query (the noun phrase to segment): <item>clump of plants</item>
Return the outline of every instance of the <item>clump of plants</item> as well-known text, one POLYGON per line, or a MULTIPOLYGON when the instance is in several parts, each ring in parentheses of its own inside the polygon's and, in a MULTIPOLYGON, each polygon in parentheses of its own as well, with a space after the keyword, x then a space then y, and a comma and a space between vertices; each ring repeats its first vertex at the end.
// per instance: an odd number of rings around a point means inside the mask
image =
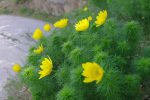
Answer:
POLYGON ((150 22, 150 0, 88 0, 89 2, 94 4, 98 7, 102 8, 106 8, 109 9, 109 10, 111 14, 112 15, 116 17, 120 20, 124 20, 124 21, 133 19, 134 20, 140 21, 138 22, 141 23, 143 28, 144 28, 144 34, 150 34, 150 28, 149 30, 150 22))
MULTIPOLYGON (((92 12, 87 8, 82 10, 79 15, 75 15, 77 19, 69 19, 65 18, 60 20, 54 24, 55 29, 51 33, 51 35, 44 37, 41 29, 37 28, 33 34, 32 38, 38 41, 37 45, 32 47, 30 51, 26 65, 21 70, 19 65, 14 65, 14 71, 19 72, 20 77, 22 81, 29 87, 29 91, 31 92, 33 100, 101 100, 99 99, 108 100, 141 100, 142 98, 141 93, 142 95, 141 85, 145 84, 147 85, 150 79, 149 75, 150 69, 150 60, 149 56, 144 56, 146 51, 141 50, 140 45, 143 32, 141 26, 138 22, 131 20, 132 21, 123 22, 109 16, 109 11, 105 10, 101 10, 98 12, 92 12)), ((44 30, 49 32, 51 29, 51 25, 47 24, 43 27, 44 30)), ((148 89, 146 93, 150 93, 148 89)))

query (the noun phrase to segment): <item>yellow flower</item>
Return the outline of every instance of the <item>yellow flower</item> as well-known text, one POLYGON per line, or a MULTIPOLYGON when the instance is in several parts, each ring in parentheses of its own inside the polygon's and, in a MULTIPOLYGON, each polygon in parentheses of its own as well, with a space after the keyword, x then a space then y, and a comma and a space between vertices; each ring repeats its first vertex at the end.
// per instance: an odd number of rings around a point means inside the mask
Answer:
POLYGON ((104 10, 99 12, 97 17, 95 18, 98 20, 95 21, 96 27, 98 27, 104 24, 106 20, 107 16, 107 12, 108 11, 104 10))
POLYGON ((13 71, 16 72, 20 72, 21 70, 21 66, 18 64, 14 64, 13 67, 13 71))
POLYGON ((99 83, 102 79, 104 72, 103 68, 101 66, 94 62, 93 63, 89 62, 82 64, 82 66, 84 70, 82 74, 85 78, 83 82, 86 83, 87 83, 91 82, 96 81, 96 83, 99 83))
POLYGON ((87 11, 88 9, 88 7, 86 5, 83 10, 83 11, 87 11))
POLYGON ((40 79, 50 74, 52 71, 53 66, 52 61, 50 58, 45 58, 43 62, 42 60, 42 64, 40 66, 41 70, 39 72, 40 76, 39 79, 40 79))
POLYGON ((43 51, 43 46, 41 44, 38 48, 33 51, 33 52, 37 54, 41 54, 43 51))
POLYGON ((90 22, 92 20, 92 16, 89 16, 88 19, 90 22))
POLYGON ((85 18, 85 19, 80 20, 79 22, 75 24, 75 27, 76 31, 84 31, 88 29, 89 27, 89 20, 85 18))
POLYGON ((52 29, 51 28, 50 24, 45 24, 43 28, 43 29, 48 32, 52 29))
POLYGON ((34 32, 32 36, 33 39, 38 40, 42 37, 43 33, 42 32, 38 27, 34 32))
POLYGON ((54 23, 54 26, 57 28, 63 28, 67 26, 68 24, 68 19, 64 18, 66 19, 62 19, 54 23))

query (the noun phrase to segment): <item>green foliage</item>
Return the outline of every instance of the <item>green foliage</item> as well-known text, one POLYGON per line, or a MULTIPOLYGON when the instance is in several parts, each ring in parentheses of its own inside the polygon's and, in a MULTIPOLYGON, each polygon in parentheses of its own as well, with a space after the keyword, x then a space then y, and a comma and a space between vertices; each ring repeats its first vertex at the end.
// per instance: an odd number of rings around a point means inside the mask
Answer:
POLYGON ((26 0, 15 0, 15 3, 18 4, 24 2, 26 0))
POLYGON ((99 91, 102 96, 104 100, 123 100, 124 97, 122 93, 124 91, 120 91, 123 89, 123 83, 124 81, 121 73, 117 70, 113 68, 109 69, 108 68, 107 72, 104 73, 106 73, 103 80, 98 86, 98 93, 99 91))
POLYGON ((139 43, 140 35, 140 30, 139 32, 140 28, 139 25, 135 22, 133 21, 131 22, 126 23, 125 27, 126 41, 128 41, 128 45, 130 54, 132 56, 133 55, 134 56, 136 52, 135 51, 135 50, 137 47, 139 43))
POLYGON ((106 9, 107 2, 105 2, 110 0, 89 0, 89 3, 91 3, 95 5, 104 9, 105 7, 106 9))
POLYGON ((124 87, 125 85, 125 95, 128 100, 130 99, 131 100, 135 100, 133 99, 140 100, 141 100, 141 97, 139 95, 140 91, 139 93, 140 85, 140 77, 137 75, 129 74, 125 76, 125 80, 124 85, 125 83, 124 87))
POLYGON ((150 58, 140 58, 140 59, 136 61, 136 68, 138 73, 142 78, 144 80, 149 80, 150 79, 149 75, 150 71, 150 58))
POLYGON ((71 78, 68 76, 68 73, 71 73, 69 71, 70 69, 65 66, 69 66, 67 64, 63 64, 62 67, 61 65, 59 69, 56 73, 56 75, 59 87, 60 86, 62 86, 66 83, 70 81, 67 81, 71 78))
POLYGON ((28 2, 33 0, 15 0, 16 5, 17 4, 24 3, 28 1, 28 2))
POLYGON ((145 57, 150 57, 150 46, 149 46, 145 48, 144 47, 143 54, 141 54, 145 57))
POLYGON ((4 9, 0 8, 0 14, 11 14, 13 11, 10 9, 4 9))
MULTIPOLYGON (((20 74, 22 81, 27 84, 32 94, 32 98, 35 100, 101 100, 99 99, 108 100, 139 100, 139 98, 142 98, 140 94, 140 85, 144 82, 148 83, 144 80, 149 80, 150 66, 150 57, 148 56, 149 48, 146 48, 144 51, 140 52, 141 50, 140 45, 141 47, 142 27, 137 21, 127 21, 122 19, 123 21, 118 20, 116 17, 108 18, 104 24, 99 27, 95 27, 94 21, 94 17, 96 17, 97 13, 89 11, 90 12, 84 12, 80 11, 75 14, 77 19, 72 19, 68 26, 62 29, 54 29, 51 35, 43 38, 38 42, 37 46, 42 44, 44 48, 44 52, 38 55, 32 52, 36 48, 34 47, 31 48, 26 65, 20 74), (83 69, 82 64, 86 62, 95 62, 102 66, 104 70, 104 75, 101 81, 97 84, 94 83, 96 82, 86 83, 83 82, 84 78, 82 75, 83 69), (53 70, 51 74, 39 80, 39 75, 40 65, 43 59, 48 56, 52 59, 53 65, 53 70), (85 31, 81 32, 77 32, 74 27, 74 22, 77 20, 88 17, 90 15, 94 16, 92 21, 90 23, 90 27, 85 31)), ((124 4, 122 1, 117 1, 124 5, 128 5, 128 3, 124 4)), ((114 0, 108 0, 107 3, 110 3, 114 0)), ((110 12, 110 16, 114 16, 110 12)), ((118 15, 118 13, 115 14, 118 15)))
POLYGON ((148 28, 150 25, 150 12, 149 14, 150 8, 150 1, 148 0, 89 0, 89 2, 94 2, 92 3, 99 7, 103 9, 109 9, 109 13, 112 13, 109 15, 112 15, 116 17, 120 20, 122 21, 123 20, 131 20, 131 19, 139 21, 143 26, 145 33, 146 34, 150 34, 150 30, 148 28))
POLYGON ((24 6, 22 7, 21 7, 19 12, 22 14, 29 16, 30 15, 35 12, 34 11, 34 10, 26 7, 24 6))
POLYGON ((56 97, 56 100, 80 100, 78 99, 77 99, 73 88, 68 86, 66 86, 60 91, 59 91, 56 97))

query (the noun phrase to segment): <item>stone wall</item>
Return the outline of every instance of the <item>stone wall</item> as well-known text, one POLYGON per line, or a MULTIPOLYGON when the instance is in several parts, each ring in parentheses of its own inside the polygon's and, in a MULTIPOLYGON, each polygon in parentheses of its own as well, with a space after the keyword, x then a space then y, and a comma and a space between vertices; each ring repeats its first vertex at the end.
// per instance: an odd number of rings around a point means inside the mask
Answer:
POLYGON ((58 16, 59 15, 63 14, 65 12, 69 12, 76 8, 82 7, 82 6, 86 4, 86 1, 84 0, 85 1, 81 0, 33 0, 27 5, 29 5, 29 9, 30 8, 46 12, 46 13, 58 16))
POLYGON ((21 2, 17 4, 14 2, 12 1, 14 0, 0 0, 0 9, 4 8, 4 9, 6 8, 7 10, 7 8, 14 11, 13 12, 13 13, 22 7, 24 7, 31 8, 31 9, 46 13, 51 15, 58 16, 71 11, 77 8, 82 7, 87 4, 86 3, 87 0, 26 0, 23 2, 21 2))

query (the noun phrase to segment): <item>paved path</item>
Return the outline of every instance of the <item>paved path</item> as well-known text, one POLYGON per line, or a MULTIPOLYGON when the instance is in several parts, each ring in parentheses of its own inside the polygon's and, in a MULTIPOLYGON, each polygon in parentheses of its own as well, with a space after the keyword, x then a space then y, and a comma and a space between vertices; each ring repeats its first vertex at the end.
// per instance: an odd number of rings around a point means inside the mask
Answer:
POLYGON ((29 47, 30 47, 32 43, 33 45, 33 41, 30 36, 37 27, 42 28, 45 23, 42 21, 32 19, 21 17, 12 16, 4 15, 0 15, 0 100, 7 100, 7 95, 3 87, 6 83, 8 78, 9 78, 15 75, 15 74, 12 70, 12 66, 14 63, 18 63, 22 65, 25 63, 25 58, 27 55, 29 47))

